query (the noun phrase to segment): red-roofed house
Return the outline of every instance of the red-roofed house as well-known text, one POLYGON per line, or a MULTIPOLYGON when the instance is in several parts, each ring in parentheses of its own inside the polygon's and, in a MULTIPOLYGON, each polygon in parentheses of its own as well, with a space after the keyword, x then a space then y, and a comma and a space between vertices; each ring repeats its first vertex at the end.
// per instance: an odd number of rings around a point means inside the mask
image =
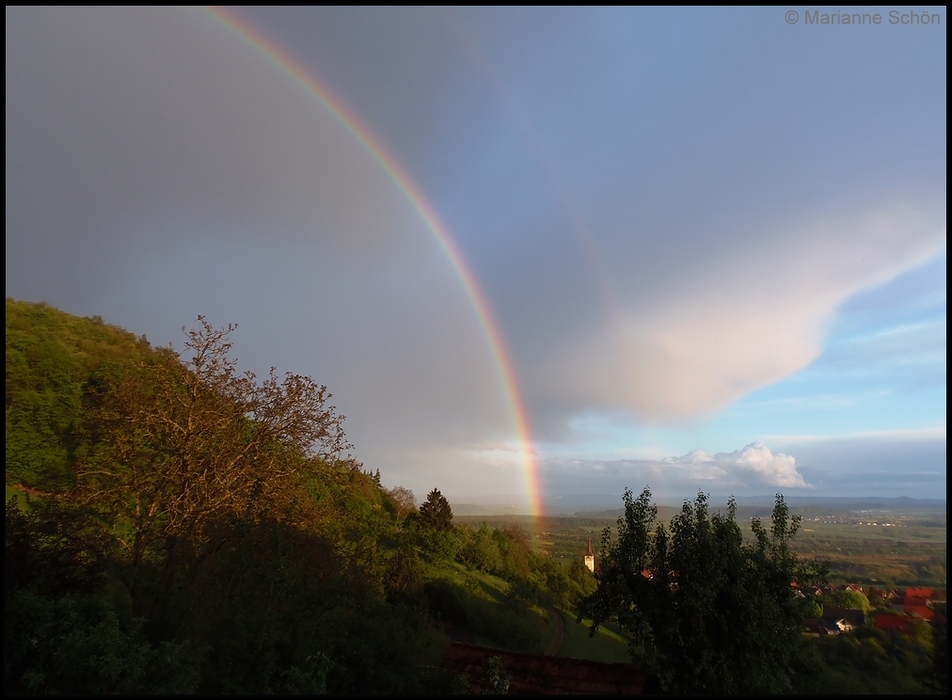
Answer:
POLYGON ((874 617, 876 627, 881 629, 895 631, 905 634, 910 634, 914 628, 914 624, 913 619, 905 615, 899 614, 877 613, 874 617))
POLYGON ((904 601, 904 605, 909 606, 925 606, 926 603, 932 600, 933 592, 933 588, 915 587, 908 587, 905 592, 904 601))
POLYGON ((908 605, 903 606, 903 611, 908 614, 913 615, 917 615, 930 622, 934 619, 934 612, 931 607, 923 605, 908 605))

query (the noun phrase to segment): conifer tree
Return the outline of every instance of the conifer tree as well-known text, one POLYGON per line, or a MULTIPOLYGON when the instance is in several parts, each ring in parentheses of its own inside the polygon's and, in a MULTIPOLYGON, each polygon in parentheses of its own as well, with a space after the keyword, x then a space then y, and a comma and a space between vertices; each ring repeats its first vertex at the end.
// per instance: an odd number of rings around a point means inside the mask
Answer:
POLYGON ((438 489, 434 488, 428 495, 426 500, 419 508, 419 522, 422 529, 438 531, 448 531, 452 529, 453 514, 450 504, 438 489))

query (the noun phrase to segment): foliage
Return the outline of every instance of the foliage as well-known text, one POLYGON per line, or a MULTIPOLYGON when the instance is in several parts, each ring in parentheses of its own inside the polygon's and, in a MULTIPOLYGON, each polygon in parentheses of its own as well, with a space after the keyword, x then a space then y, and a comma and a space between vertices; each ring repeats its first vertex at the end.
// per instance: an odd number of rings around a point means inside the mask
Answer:
POLYGON ((929 687, 932 692, 939 694, 948 694, 948 674, 949 650, 947 632, 947 602, 941 602, 934 605, 935 617, 932 624, 933 640, 933 651, 929 687))
POLYGON ((837 590, 827 595, 822 596, 822 603, 827 606, 861 611, 868 614, 872 608, 869 600, 866 595, 859 591, 849 590, 837 590))
POLYGON ((921 623, 911 635, 881 630, 870 624, 847 634, 826 636, 815 640, 818 675, 807 682, 801 681, 796 690, 805 693, 822 692, 826 694, 885 694, 906 695, 932 692, 934 643, 927 625, 921 623))
POLYGON ((699 494, 694 503, 686 502, 668 529, 659 523, 651 533, 657 513, 647 488, 636 500, 628 490, 624 496, 625 513, 618 521, 618 538, 613 541, 607 529, 603 538, 597 591, 583 601, 581 613, 593 619, 593 631, 606 622, 617 621, 632 638, 630 648, 633 660, 658 677, 668 693, 767 693, 791 691, 794 676, 803 671, 801 653, 805 599, 797 596, 790 583, 809 584, 822 577, 822 567, 804 567, 790 551, 789 542, 798 529, 798 518, 791 520, 781 495, 777 497, 769 532, 757 521, 753 521, 754 542, 746 545, 735 519, 736 507, 731 501, 727 516, 709 514, 706 496, 699 494))
POLYGON ((167 643, 155 647, 144 637, 142 618, 123 620, 100 597, 92 595, 65 596, 55 600, 22 590, 7 600, 5 623, 5 691, 9 693, 49 693, 88 694, 154 692, 175 693, 195 691, 199 672, 185 644, 167 643))
POLYGON ((493 656, 486 660, 488 669, 487 684, 484 694, 500 695, 504 694, 508 694, 511 677, 504 671, 501 657, 497 656, 493 656))
POLYGON ((427 559, 436 564, 453 560, 458 548, 458 541, 453 530, 439 530, 425 529, 420 535, 420 546, 427 559))
POLYGON ((94 560, 88 542, 84 543, 79 536, 84 527, 83 515, 58 508, 56 503, 44 503, 41 509, 21 510, 18 506, 18 497, 14 496, 5 505, 5 549, 4 564, 5 598, 22 589, 28 589, 40 595, 56 597, 72 593, 86 594, 98 589, 101 582, 93 570, 94 560))
POLYGON ((389 499, 394 505, 395 512, 398 518, 402 519, 412 513, 416 510, 416 500, 412 491, 405 487, 401 486, 397 486, 393 488, 385 491, 385 493, 389 499))
POLYGON ((37 493, 60 492, 72 486, 70 466, 82 444, 77 432, 82 413, 81 401, 83 386, 91 372, 106 362, 132 361, 152 351, 146 339, 94 320, 67 315, 45 304, 33 304, 7 298, 6 303, 6 433, 5 437, 6 481, 37 493))
POLYGON ((391 557, 387 565, 385 577, 385 585, 389 599, 394 602, 409 602, 414 601, 421 595, 425 579, 425 568, 415 549, 408 545, 404 545, 391 557))
MULTIPOLYGON (((669 612, 611 610, 611 601, 636 601, 623 575, 596 579, 576 558, 568 564, 535 551, 520 527, 458 527, 447 500, 434 488, 418 511, 408 488, 382 489, 379 472, 362 471, 353 457, 327 390, 307 377, 271 373, 262 380, 238 370, 229 345, 233 327, 215 329, 201 317, 187 334, 184 353, 158 347, 97 319, 78 319, 47 306, 7 300, 7 485, 28 498, 7 503, 5 563, 5 689, 10 693, 274 693, 401 694, 446 693, 460 689, 460 678, 436 669, 446 638, 435 631, 432 618, 464 627, 481 643, 539 653, 548 634, 546 606, 571 609, 579 599, 600 602, 602 632, 620 619, 626 632, 649 629, 647 622, 689 614, 695 621, 671 628, 679 633, 636 636, 638 658, 668 659, 687 652, 716 665, 756 644, 771 651, 764 663, 784 664, 760 623, 784 630, 785 610, 769 612, 792 561, 782 545, 793 533, 777 530, 739 549, 731 526, 707 515, 699 503, 676 520, 667 554, 660 558, 657 538, 643 538, 671 586, 647 589, 669 612), (753 640, 746 646, 727 636, 722 619, 679 595, 680 589, 702 591, 709 573, 713 588, 728 579, 736 583, 735 593, 705 598, 753 640), (755 618, 735 623, 741 597, 758 607, 755 618), (705 633, 719 635, 726 651, 712 653, 700 643, 705 633), (706 556, 706 543, 739 566, 736 572, 706 556), (453 580, 433 579, 434 571, 459 573, 453 580), (766 583, 757 578, 766 569, 777 574, 766 583)), ((756 662, 750 684, 734 684, 740 690, 770 688, 756 662)), ((627 561, 621 555, 603 560, 603 575, 627 561)), ((629 543, 638 529, 634 524, 622 535, 629 543)))
POLYGON ((327 403, 329 392, 309 378, 290 374, 279 380, 274 369, 261 384, 251 372, 238 373, 228 337, 235 327, 216 330, 202 316, 188 333, 183 354, 168 349, 132 366, 105 366, 88 384, 83 425, 90 448, 77 462, 72 499, 81 507, 94 507, 124 549, 130 553, 132 566, 131 592, 140 610, 138 580, 149 549, 164 541, 166 579, 184 558, 207 543, 215 523, 226 516, 258 518, 280 507, 287 516, 307 477, 348 448, 341 426, 342 420, 327 403), (111 527, 116 522, 126 526, 120 531, 111 527))
POLYGON ((447 532, 452 529, 453 514, 450 504, 438 489, 434 488, 428 495, 426 501, 420 506, 418 522, 420 528, 425 531, 447 532))
POLYGON ((5 689, 10 692, 125 693, 418 693, 448 691, 454 679, 435 669, 443 638, 428 630, 420 605, 423 565, 390 498, 379 485, 379 473, 365 474, 348 454, 340 417, 328 404, 329 392, 306 377, 270 374, 262 381, 238 371, 229 351, 232 327, 216 330, 201 318, 188 334, 184 353, 150 347, 147 341, 93 319, 77 319, 50 307, 7 300, 7 487, 30 496, 27 503, 9 501, 6 510, 5 591, 5 689))
POLYGON ((577 605, 580 600, 592 594, 596 589, 597 583, 594 575, 582 561, 576 558, 570 563, 568 571, 568 576, 575 591, 575 596, 572 601, 572 605, 577 605))
POLYGON ((474 570, 487 573, 500 571, 502 559, 497 539, 493 537, 493 532, 485 521, 475 530, 463 527, 459 529, 462 542, 458 559, 474 570))

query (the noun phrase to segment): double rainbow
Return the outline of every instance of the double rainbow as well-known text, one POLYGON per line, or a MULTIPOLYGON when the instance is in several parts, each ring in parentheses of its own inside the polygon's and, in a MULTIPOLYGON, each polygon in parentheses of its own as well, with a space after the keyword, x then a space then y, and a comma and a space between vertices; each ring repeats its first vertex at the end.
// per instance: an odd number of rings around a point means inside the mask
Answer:
POLYGON ((277 64, 316 97, 323 106, 331 112, 376 161, 415 210, 443 251, 455 272, 483 331, 508 404, 511 419, 519 440, 523 475, 530 513, 535 516, 542 515, 543 509, 527 413, 516 381, 512 362, 507 353, 501 332, 483 292, 450 233, 413 179, 400 165, 368 127, 307 68, 263 33, 234 13, 223 8, 205 8, 206 12, 267 58, 277 64))

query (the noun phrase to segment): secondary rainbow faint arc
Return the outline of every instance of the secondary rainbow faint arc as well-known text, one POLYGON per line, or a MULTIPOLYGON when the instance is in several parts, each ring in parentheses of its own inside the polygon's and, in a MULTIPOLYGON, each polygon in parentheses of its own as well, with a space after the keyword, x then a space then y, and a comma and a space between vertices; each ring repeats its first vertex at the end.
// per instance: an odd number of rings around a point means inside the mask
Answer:
POLYGON ((486 337, 496 368, 508 400, 512 420, 522 446, 521 450, 525 485, 532 514, 538 516, 543 513, 540 491, 527 415, 515 377, 512 363, 508 356, 500 331, 483 292, 449 232, 419 187, 382 144, 351 110, 327 88, 309 70, 260 31, 233 13, 219 7, 205 7, 207 13, 281 67, 309 90, 339 121, 374 158, 417 212, 448 258, 460 281, 486 337))

